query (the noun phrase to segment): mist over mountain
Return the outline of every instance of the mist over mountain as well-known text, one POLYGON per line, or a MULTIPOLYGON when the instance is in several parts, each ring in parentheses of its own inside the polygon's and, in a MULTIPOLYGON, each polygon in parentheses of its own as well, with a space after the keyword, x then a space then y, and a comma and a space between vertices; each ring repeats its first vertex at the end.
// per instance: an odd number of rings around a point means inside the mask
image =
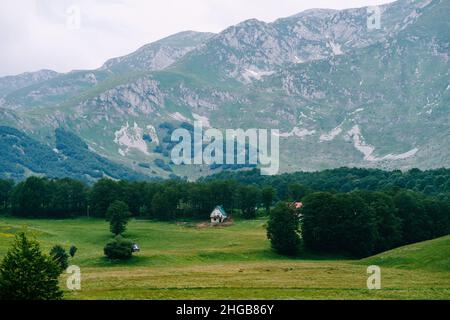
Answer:
POLYGON ((179 175, 193 178, 223 169, 204 166, 171 166, 167 146, 168 128, 191 125, 195 119, 217 129, 254 128, 281 129, 280 158, 281 171, 317 170, 345 166, 397 169, 450 167, 450 78, 449 67, 450 21, 450 2, 443 0, 401 0, 380 7, 381 21, 379 29, 368 28, 367 21, 370 14, 367 8, 336 10, 313 9, 268 23, 252 19, 230 27, 217 34, 186 31, 152 43, 126 56, 110 59, 98 70, 84 70, 61 74, 47 70, 0 79, 0 144, 7 150, 0 158, 0 175, 20 179, 32 174, 42 174, 50 176, 83 176, 88 180, 104 176, 133 179, 179 175), (60 142, 63 136, 71 151, 66 150, 60 142))

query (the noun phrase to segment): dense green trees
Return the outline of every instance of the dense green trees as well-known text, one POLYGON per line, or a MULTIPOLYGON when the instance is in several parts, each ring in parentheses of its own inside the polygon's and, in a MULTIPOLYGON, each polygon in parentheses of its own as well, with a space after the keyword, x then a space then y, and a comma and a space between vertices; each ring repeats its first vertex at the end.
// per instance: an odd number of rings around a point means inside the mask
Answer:
POLYGON ((369 206, 373 212, 374 219, 377 235, 374 246, 374 252, 382 252, 398 246, 402 243, 402 233, 401 229, 402 225, 402 221, 398 215, 398 211, 390 195, 380 192, 373 192, 361 191, 357 193, 369 206))
MULTIPOLYGON (((51 179, 32 177, 14 186, 12 182, 0 180, 0 211, 11 211, 13 215, 33 217, 56 217, 61 218, 90 215, 97 217, 105 217, 108 207, 116 200, 125 202, 133 216, 143 216, 155 219, 167 220, 186 217, 204 217, 217 205, 222 205, 228 213, 238 209, 237 214, 241 213, 250 218, 255 216, 257 206, 267 208, 279 201, 299 201, 312 192, 325 191, 335 193, 343 189, 347 191, 360 190, 399 193, 396 201, 409 205, 405 193, 419 193, 415 190, 406 191, 409 185, 416 189, 431 190, 425 186, 435 183, 436 195, 425 195, 445 202, 450 203, 450 190, 445 189, 449 186, 450 170, 438 170, 425 172, 414 170, 406 173, 361 169, 347 169, 346 168, 315 173, 296 173, 270 177, 259 176, 256 171, 242 172, 237 176, 230 175, 234 179, 224 179, 222 174, 214 178, 200 179, 197 183, 178 180, 143 182, 116 181, 108 179, 100 179, 90 187, 78 181, 70 179, 51 179), (395 187, 400 185, 405 187, 395 187)), ((432 212, 446 210, 441 204, 436 210, 427 210, 432 212)), ((438 215, 429 219, 438 219, 443 215, 438 215)), ((415 209, 420 211, 414 203, 410 203, 415 209)), ((406 225, 410 230, 413 226, 406 225)))
POLYGON ((179 194, 175 188, 170 187, 155 194, 152 201, 152 211, 153 217, 162 220, 172 220, 176 218, 177 214, 177 210, 179 202, 179 194))
POLYGON ((304 197, 312 192, 311 189, 303 185, 296 183, 288 185, 288 200, 292 201, 297 202, 301 201, 304 197))
POLYGON ((99 179, 93 186, 90 191, 89 196, 89 206, 90 212, 92 216, 99 217, 105 217, 108 208, 113 201, 120 199, 120 195, 118 183, 114 181, 109 179, 99 179))
POLYGON ((50 195, 48 191, 48 181, 37 177, 29 177, 26 181, 19 183, 17 187, 13 191, 11 199, 13 213, 19 216, 26 216, 37 217, 44 216, 46 209, 49 205, 50 199, 50 195))
POLYGON ((375 245, 376 233, 374 215, 371 207, 360 197, 354 193, 342 193, 334 195, 337 202, 337 212, 334 213, 338 216, 337 233, 337 238, 334 240, 337 242, 339 251, 347 252, 356 257, 365 257, 371 254, 375 245))
POLYGON ((401 191, 395 195, 393 199, 396 207, 398 210, 398 215, 402 221, 401 228, 404 243, 413 243, 428 238, 427 214, 424 210, 423 204, 421 200, 417 195, 410 191, 401 191))
POLYGON ((43 178, 31 177, 15 186, 11 193, 10 202, 12 213, 17 216, 30 217, 47 217, 64 218, 83 215, 86 211, 87 201, 87 187, 82 183, 73 179, 50 180, 43 178))
POLYGON ((39 244, 36 241, 28 239, 24 233, 19 233, 16 237, 12 249, 7 252, 0 266, 0 299, 15 300, 54 300, 61 299, 63 294, 58 285, 58 279, 61 273, 61 267, 52 257, 42 254, 39 244))
POLYGON ((261 191, 261 200, 264 207, 266 211, 266 213, 269 213, 270 211, 271 206, 272 206, 276 196, 276 191, 273 187, 269 186, 265 186, 261 191))
POLYGON ((304 186, 314 191, 326 191, 347 192, 359 190, 378 191, 382 191, 389 186, 401 188, 423 193, 429 196, 450 196, 450 169, 439 169, 423 171, 416 169, 404 172, 398 170, 392 171, 387 171, 375 169, 351 168, 340 168, 338 169, 326 170, 315 172, 302 172, 290 173, 273 176, 264 176, 260 174, 259 170, 253 170, 234 172, 225 171, 202 179, 201 181, 224 180, 235 180, 242 184, 251 184, 261 186, 272 185, 277 191, 278 196, 277 200, 287 201, 291 196, 288 191, 288 187, 295 184, 304 186))
POLYGON ((302 215, 301 222, 302 236, 306 248, 310 250, 331 253, 347 254, 358 257, 364 257, 402 245, 430 239, 448 234, 449 230, 449 224, 448 220, 450 213, 449 204, 411 191, 399 190, 392 190, 388 192, 372 192, 360 191, 348 193, 330 193, 326 192, 314 193, 304 198, 304 205, 301 210, 302 215))
POLYGON ((86 213, 87 201, 87 187, 82 182, 67 178, 65 179, 48 181, 48 192, 50 196, 50 202, 48 211, 51 216, 66 217, 71 217, 83 215, 86 213))
POLYGON ((11 193, 14 187, 14 181, 12 180, 0 180, 0 212, 5 210, 9 207, 10 203, 10 199, 11 193))
POLYGON ((340 223, 339 216, 334 214, 334 213, 339 211, 339 205, 334 196, 330 193, 313 193, 306 198, 303 203, 301 224, 303 240, 307 248, 313 251, 322 251, 331 252, 339 250, 338 244, 335 240, 334 229, 338 232, 340 223))
POLYGON ((267 236, 271 243, 272 248, 279 253, 285 255, 296 255, 300 249, 300 245, 299 216, 299 212, 292 204, 280 203, 271 211, 267 229, 267 236))
MULTIPOLYGON (((15 185, 10 181, 0 181, 0 211, 9 212, 16 216, 28 217, 63 218, 91 215, 97 217, 105 218, 112 203, 119 201, 128 207, 131 216, 162 220, 189 219, 208 219, 211 209, 221 204, 230 215, 251 219, 257 216, 259 208, 264 207, 267 213, 276 202, 302 201, 305 205, 302 210, 302 234, 306 248, 316 251, 343 253, 362 257, 369 253, 380 252, 404 244, 433 238, 449 233, 450 197, 450 169, 423 171, 415 169, 407 172, 343 168, 310 173, 301 172, 270 177, 261 176, 257 170, 244 171, 237 173, 224 173, 190 182, 181 179, 162 181, 116 181, 104 178, 89 186, 72 179, 51 179, 32 177, 15 185)), ((119 234, 123 225, 118 223, 112 232, 119 234)))
POLYGON ((242 211, 244 217, 248 219, 254 218, 256 215, 256 209, 260 203, 261 198, 260 189, 255 186, 249 185, 251 186, 241 186, 238 191, 238 201, 239 207, 242 211))

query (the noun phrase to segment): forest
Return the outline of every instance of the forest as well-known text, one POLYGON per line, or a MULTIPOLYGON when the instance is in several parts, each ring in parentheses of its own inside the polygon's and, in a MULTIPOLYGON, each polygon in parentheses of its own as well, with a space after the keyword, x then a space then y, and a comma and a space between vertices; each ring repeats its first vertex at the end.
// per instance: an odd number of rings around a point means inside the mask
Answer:
POLYGON ((134 218, 167 221, 190 220, 208 220, 210 211, 219 204, 234 218, 251 219, 261 216, 268 216, 277 203, 303 202, 299 218, 301 237, 305 248, 317 252, 336 253, 362 257, 403 245, 438 237, 449 233, 450 197, 450 169, 422 171, 415 169, 406 172, 342 168, 319 172, 301 172, 276 176, 261 176, 257 170, 219 174, 191 182, 181 179, 161 181, 118 181, 104 178, 91 185, 70 178, 54 179, 31 177, 16 184, 11 180, 0 180, 0 212, 17 217, 59 219, 90 216, 104 219, 109 206, 115 201, 122 201, 127 204, 134 218))

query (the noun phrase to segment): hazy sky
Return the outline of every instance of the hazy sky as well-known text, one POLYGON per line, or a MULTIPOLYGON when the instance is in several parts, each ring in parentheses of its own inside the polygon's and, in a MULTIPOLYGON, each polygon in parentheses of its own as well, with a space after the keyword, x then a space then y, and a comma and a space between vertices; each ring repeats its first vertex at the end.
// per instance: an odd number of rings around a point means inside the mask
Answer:
POLYGON ((23 0, 5 1, 1 0, 0 5, 0 76, 44 69, 50 69, 60 72, 65 72, 75 69, 91 69, 99 67, 109 58, 128 54, 145 44, 184 30, 219 32, 229 26, 250 18, 254 18, 269 22, 281 17, 289 16, 310 8, 331 8, 338 9, 386 3, 393 0, 23 0))

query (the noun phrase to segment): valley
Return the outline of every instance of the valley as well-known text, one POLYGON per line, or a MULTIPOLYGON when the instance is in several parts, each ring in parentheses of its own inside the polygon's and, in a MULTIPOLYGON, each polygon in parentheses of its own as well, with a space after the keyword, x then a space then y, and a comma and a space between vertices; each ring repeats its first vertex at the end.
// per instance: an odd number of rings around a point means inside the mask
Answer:
MULTIPOLYGON (((66 299, 273 299, 444 299, 450 298, 449 258, 448 254, 450 242, 449 236, 392 250, 371 258, 356 260, 340 257, 305 254, 295 258, 287 258, 274 254, 266 237, 265 218, 252 221, 239 220, 233 226, 221 228, 198 228, 171 223, 136 220, 131 221, 125 236, 139 243, 142 250, 126 263, 109 262, 103 255, 103 244, 110 238, 107 221, 96 219, 56 220, 32 220, 1 217, 0 222, 0 258, 4 255, 12 242, 14 233, 26 227, 29 232, 41 242, 43 251, 48 251, 55 242, 67 247, 74 244, 78 247, 78 254, 69 262, 81 268, 81 291, 65 291, 66 299), (381 265, 382 290, 368 290, 366 284, 368 276, 366 268, 373 264, 381 265)), ((66 274, 61 276, 61 287, 65 288, 66 274)))

